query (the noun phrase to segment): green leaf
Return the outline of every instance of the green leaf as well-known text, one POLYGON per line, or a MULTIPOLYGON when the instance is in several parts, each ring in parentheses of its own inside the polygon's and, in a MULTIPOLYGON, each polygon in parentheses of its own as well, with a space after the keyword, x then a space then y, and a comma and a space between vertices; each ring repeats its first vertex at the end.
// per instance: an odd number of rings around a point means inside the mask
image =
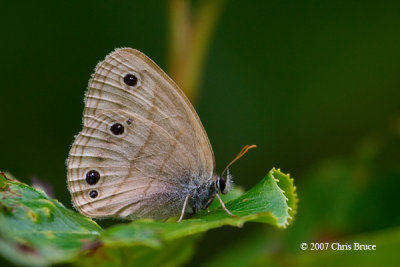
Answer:
POLYGON ((57 200, 51 199, 44 193, 18 181, 13 179, 7 178, 4 174, 0 172, 0 253, 9 260, 17 264, 34 265, 43 265, 56 262, 62 262, 70 260, 79 253, 80 249, 87 243, 96 239, 103 230, 93 221, 76 212, 67 209, 60 203, 57 200))
POLYGON ((0 253, 13 263, 28 265, 45 265, 57 263, 70 262, 81 265, 90 263, 98 265, 117 264, 124 262, 139 264, 143 261, 156 266, 163 262, 173 266, 184 263, 194 252, 195 243, 200 234, 210 229, 227 225, 240 226, 249 221, 267 223, 277 227, 286 227, 291 220, 295 212, 297 200, 292 178, 273 168, 261 182, 245 194, 238 188, 223 198, 226 206, 236 217, 229 216, 216 201, 210 208, 210 213, 203 211, 179 223, 174 218, 165 222, 150 220, 139 220, 113 226, 106 230, 101 229, 95 222, 73 211, 67 209, 56 200, 50 198, 43 192, 0 174, 0 253))

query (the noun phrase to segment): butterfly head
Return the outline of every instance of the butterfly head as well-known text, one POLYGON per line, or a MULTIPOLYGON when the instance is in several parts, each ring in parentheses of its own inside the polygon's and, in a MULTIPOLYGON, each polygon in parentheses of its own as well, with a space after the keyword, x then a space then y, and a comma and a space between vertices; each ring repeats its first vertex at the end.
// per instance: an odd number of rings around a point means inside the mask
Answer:
POLYGON ((233 187, 233 178, 229 171, 229 169, 226 170, 226 175, 224 178, 222 175, 217 177, 216 185, 218 192, 222 193, 223 194, 227 194, 233 187))

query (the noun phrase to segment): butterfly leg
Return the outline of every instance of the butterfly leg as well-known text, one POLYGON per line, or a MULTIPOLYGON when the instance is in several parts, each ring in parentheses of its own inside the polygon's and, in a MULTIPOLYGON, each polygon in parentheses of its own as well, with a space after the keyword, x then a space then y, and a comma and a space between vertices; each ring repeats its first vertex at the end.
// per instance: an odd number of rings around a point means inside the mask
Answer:
POLYGON ((233 217, 237 217, 237 216, 231 213, 226 207, 224 203, 219 195, 220 194, 216 194, 216 196, 218 199, 222 207, 225 211, 229 215, 233 217))
POLYGON ((181 213, 180 217, 177 222, 181 222, 184 216, 187 203, 190 196, 189 194, 188 194, 185 199, 182 210, 181 209, 181 213))

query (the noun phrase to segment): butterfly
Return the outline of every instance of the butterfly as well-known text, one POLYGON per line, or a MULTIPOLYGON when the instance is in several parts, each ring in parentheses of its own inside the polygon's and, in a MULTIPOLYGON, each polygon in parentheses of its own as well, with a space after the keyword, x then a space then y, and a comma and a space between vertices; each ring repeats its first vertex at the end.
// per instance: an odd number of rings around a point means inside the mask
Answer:
MULTIPOLYGON (((187 213, 194 213, 209 206, 215 198, 219 199, 222 207, 228 214, 233 215, 225 206, 218 193, 228 193, 231 186, 232 177, 229 172, 228 165, 221 176, 216 175, 214 155, 207 135, 195 110, 183 92, 168 75, 143 53, 130 48, 120 48, 111 53, 97 65, 90 81, 85 98, 85 106, 83 114, 83 130, 77 135, 69 153, 67 164, 68 188, 71 194, 74 207, 85 216, 93 218, 116 218, 133 219, 146 218, 163 219, 180 215, 179 220, 187 213)), ((245 146, 238 157, 254 146, 245 146)))

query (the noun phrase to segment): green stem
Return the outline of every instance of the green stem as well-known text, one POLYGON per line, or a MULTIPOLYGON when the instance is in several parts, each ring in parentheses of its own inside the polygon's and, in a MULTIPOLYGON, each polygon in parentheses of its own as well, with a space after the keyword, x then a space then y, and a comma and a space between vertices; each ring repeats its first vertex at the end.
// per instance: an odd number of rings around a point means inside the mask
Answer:
POLYGON ((201 83, 200 79, 204 68, 205 58, 208 52, 211 39, 215 31, 217 22, 222 10, 225 0, 204 0, 200 2, 196 11, 192 15, 190 1, 186 0, 169 0, 169 15, 170 23, 168 47, 168 72, 175 81, 184 91, 193 104, 196 100, 201 83))

